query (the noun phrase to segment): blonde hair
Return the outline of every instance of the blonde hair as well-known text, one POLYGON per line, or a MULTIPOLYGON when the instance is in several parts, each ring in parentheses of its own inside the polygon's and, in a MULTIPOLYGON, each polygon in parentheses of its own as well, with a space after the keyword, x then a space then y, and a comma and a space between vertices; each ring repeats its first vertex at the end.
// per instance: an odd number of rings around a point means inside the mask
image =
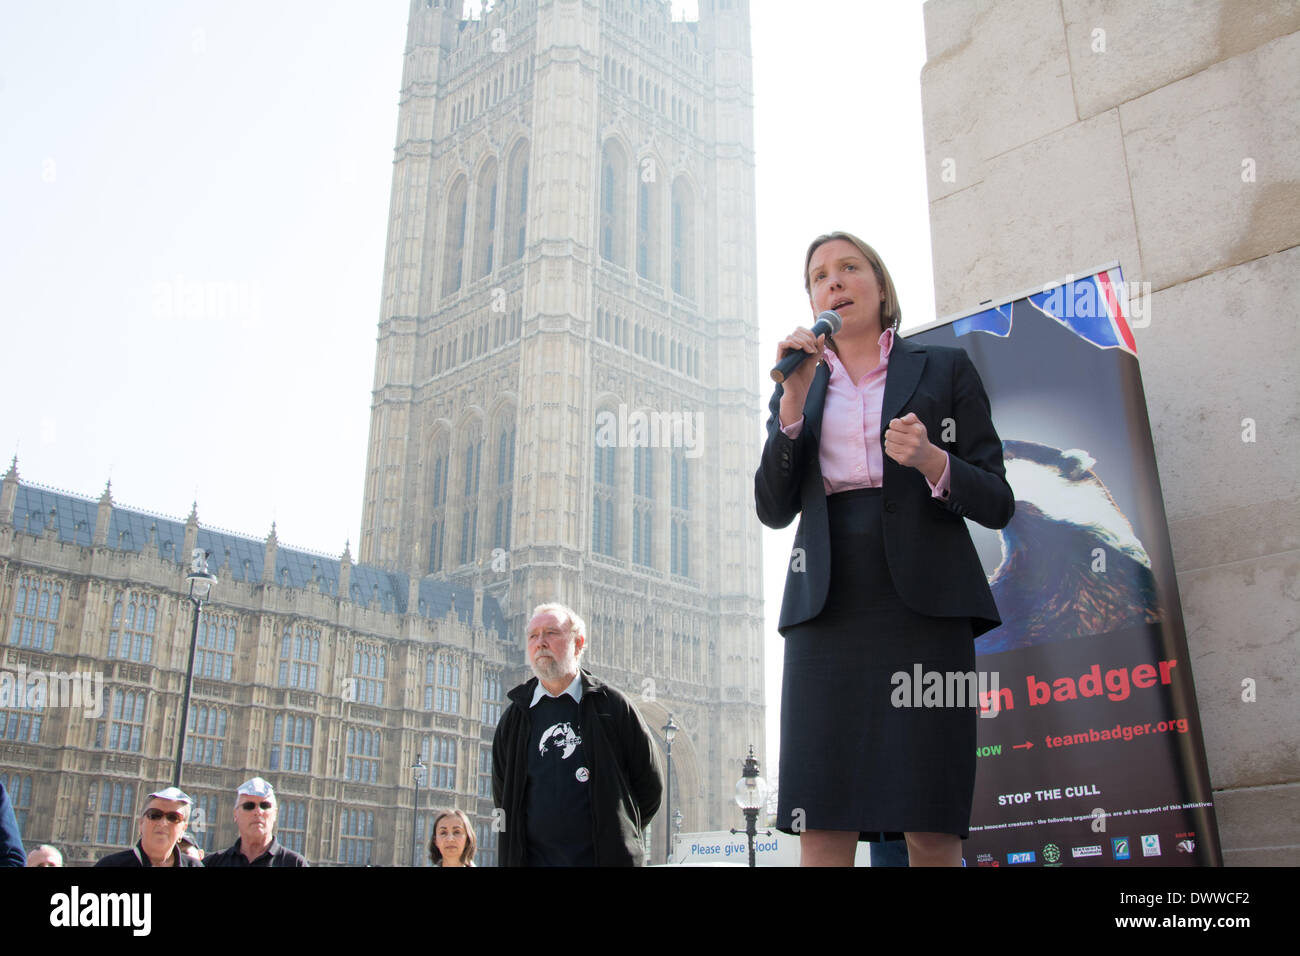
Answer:
POLYGON ((816 237, 810 244, 805 257, 804 274, 804 284, 811 300, 811 283, 809 272, 812 257, 816 249, 827 242, 838 240, 846 241, 855 246, 872 268, 884 295, 880 315, 882 332, 886 329, 897 329, 901 322, 901 308, 892 278, 879 255, 871 246, 853 234, 842 231, 836 231, 816 237))

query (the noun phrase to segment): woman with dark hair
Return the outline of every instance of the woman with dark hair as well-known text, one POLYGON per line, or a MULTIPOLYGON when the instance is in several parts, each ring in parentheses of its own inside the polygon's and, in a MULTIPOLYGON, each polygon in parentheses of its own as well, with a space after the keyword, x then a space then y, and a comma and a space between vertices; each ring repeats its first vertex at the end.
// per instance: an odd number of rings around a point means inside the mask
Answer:
POLYGON ((466 814, 462 810, 453 808, 440 811, 435 819, 428 849, 430 858, 434 866, 445 867, 474 866, 473 860, 476 850, 476 839, 474 829, 466 814))
POLYGON ((802 865, 852 865, 858 841, 906 835, 911 865, 961 865, 961 840, 968 835, 975 771, 976 701, 941 701, 943 706, 911 707, 912 699, 895 694, 899 673, 975 674, 974 637, 1001 623, 983 570, 962 517, 996 529, 1008 524, 1015 509, 987 396, 969 357, 961 349, 915 346, 895 334, 902 314, 892 279, 876 251, 852 234, 837 231, 814 239, 805 257, 804 281, 813 315, 835 309, 843 326, 830 337, 799 327, 778 344, 777 359, 796 349, 818 359, 804 362, 776 388, 755 487, 758 516, 765 525, 781 529, 800 516, 779 621, 785 644, 781 721, 778 828, 800 834, 802 865))

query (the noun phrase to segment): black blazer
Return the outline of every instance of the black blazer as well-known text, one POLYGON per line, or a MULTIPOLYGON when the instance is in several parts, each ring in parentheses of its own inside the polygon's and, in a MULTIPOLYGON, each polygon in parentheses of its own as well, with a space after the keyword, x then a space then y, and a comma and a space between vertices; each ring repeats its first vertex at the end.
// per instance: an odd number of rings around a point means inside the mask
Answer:
MULTIPOLYGON (((1014 495, 1005 478, 1001 441, 991 421, 990 404, 974 366, 963 349, 916 345, 896 336, 889 356, 881 420, 881 442, 890 420, 914 412, 927 428, 930 442, 949 453, 950 483, 947 501, 934 498, 923 475, 916 469, 901 465, 884 454, 882 511, 885 552, 895 589, 909 609, 930 616, 968 616, 976 636, 1002 623, 963 516, 995 530, 1007 526, 1014 512, 1014 495), (943 441, 944 419, 952 419, 951 441, 943 441)), ((795 440, 781 432, 779 414, 783 386, 777 385, 769 406, 768 435, 754 483, 758 519, 771 528, 783 528, 802 513, 793 546, 803 549, 803 570, 788 571, 778 628, 782 631, 815 618, 825 606, 830 576, 829 526, 825 492, 819 461, 819 441, 830 367, 823 362, 817 369, 805 403, 803 429, 795 440)))

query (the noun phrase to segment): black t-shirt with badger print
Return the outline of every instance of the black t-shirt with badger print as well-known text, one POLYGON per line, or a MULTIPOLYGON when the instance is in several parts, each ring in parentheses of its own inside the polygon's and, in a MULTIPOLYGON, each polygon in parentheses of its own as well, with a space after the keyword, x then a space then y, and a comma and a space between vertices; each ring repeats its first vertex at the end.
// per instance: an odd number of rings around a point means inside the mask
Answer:
POLYGON ((580 705, 566 692, 557 697, 543 696, 531 710, 531 735, 528 768, 528 783, 525 806, 528 843, 528 866, 593 866, 595 862, 589 776, 579 723, 580 705))

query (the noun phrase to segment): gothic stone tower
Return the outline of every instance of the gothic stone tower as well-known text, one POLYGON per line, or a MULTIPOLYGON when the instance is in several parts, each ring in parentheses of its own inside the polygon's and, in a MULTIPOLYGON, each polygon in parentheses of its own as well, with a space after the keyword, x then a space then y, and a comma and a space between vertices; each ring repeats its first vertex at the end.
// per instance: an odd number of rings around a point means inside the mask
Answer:
MULTIPOLYGON (((752 88, 748 0, 700 0, 698 21, 674 21, 666 0, 499 0, 477 19, 462 19, 460 0, 412 0, 402 86, 364 497, 361 562, 480 587, 502 602, 523 678, 523 627, 534 604, 553 598, 573 605, 590 624, 587 666, 631 695, 654 729, 672 717, 683 728, 674 741, 674 802, 688 831, 730 826, 738 818, 729 801, 746 749, 763 747, 761 544, 751 498, 763 400, 757 386, 752 88)), ((662 855, 664 817, 658 817, 654 857, 662 855)))

